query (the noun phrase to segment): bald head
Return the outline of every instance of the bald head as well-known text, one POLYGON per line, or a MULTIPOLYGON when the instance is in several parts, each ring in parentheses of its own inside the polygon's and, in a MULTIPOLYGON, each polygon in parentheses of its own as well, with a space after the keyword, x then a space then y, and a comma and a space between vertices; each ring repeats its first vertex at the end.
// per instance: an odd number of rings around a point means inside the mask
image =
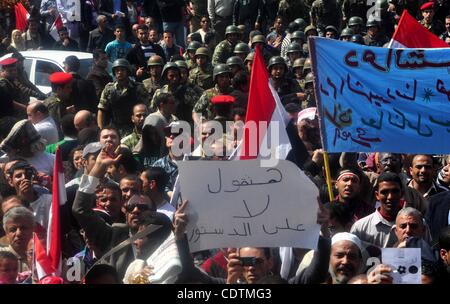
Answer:
POLYGON ((32 124, 36 124, 49 116, 47 115, 49 115, 47 106, 42 103, 41 101, 32 101, 27 107, 27 115, 28 119, 32 124))
POLYGON ((78 112, 77 113, 74 118, 74 125, 77 130, 80 131, 83 129, 96 126, 94 114, 89 111, 85 110, 82 110, 78 112))

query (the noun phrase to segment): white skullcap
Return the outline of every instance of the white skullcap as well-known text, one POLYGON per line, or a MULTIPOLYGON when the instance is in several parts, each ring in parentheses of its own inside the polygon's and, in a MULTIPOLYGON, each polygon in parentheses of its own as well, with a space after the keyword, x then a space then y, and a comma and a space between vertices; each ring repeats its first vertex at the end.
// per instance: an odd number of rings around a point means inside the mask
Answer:
POLYGON ((311 108, 307 108, 299 112, 298 115, 297 123, 300 123, 300 121, 305 119, 314 120, 317 111, 316 107, 309 107, 311 108))
POLYGON ((349 241, 355 244, 359 249, 362 253, 362 245, 361 241, 356 235, 346 232, 336 233, 332 238, 331 243, 333 245, 338 242, 341 241, 349 241))

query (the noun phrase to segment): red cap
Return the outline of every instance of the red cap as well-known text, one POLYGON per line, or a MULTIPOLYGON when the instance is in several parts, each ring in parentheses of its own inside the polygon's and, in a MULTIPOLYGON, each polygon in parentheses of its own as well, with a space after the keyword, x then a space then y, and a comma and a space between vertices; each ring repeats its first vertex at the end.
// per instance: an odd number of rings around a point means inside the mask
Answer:
POLYGON ((0 66, 4 66, 3 67, 7 66, 12 65, 18 62, 18 60, 16 58, 10 57, 5 59, 1 61, 0 62, 0 66))
POLYGON ((55 72, 49 76, 49 81, 53 84, 60 85, 64 85, 70 82, 73 78, 72 74, 68 73, 60 72, 55 72))
POLYGON ((38 281, 38 284, 64 284, 64 280, 60 277, 56 276, 50 276, 52 275, 48 276, 47 276, 38 281))
POLYGON ((213 104, 233 104, 235 101, 235 97, 228 95, 218 95, 211 98, 212 105, 213 104))
POLYGON ((432 10, 434 7, 434 3, 432 2, 428 2, 424 4, 420 7, 420 9, 421 11, 426 10, 432 10))

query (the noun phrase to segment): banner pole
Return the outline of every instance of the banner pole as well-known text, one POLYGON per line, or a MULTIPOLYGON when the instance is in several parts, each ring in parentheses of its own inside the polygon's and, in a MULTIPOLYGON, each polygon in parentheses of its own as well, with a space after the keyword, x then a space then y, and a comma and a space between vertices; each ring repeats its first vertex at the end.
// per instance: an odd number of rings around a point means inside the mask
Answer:
POLYGON ((328 153, 325 151, 323 156, 324 160, 325 174, 327 186, 330 202, 334 201, 333 200, 333 194, 331 182, 331 177, 329 164, 329 160, 328 153))

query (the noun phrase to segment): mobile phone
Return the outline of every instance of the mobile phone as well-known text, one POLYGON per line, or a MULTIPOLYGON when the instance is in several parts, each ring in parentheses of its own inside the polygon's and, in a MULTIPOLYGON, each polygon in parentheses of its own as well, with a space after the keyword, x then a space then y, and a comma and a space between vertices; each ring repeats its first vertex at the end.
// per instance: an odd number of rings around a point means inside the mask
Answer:
POLYGON ((255 266, 256 264, 256 258, 254 257, 239 257, 240 262, 241 260, 242 266, 255 266))

